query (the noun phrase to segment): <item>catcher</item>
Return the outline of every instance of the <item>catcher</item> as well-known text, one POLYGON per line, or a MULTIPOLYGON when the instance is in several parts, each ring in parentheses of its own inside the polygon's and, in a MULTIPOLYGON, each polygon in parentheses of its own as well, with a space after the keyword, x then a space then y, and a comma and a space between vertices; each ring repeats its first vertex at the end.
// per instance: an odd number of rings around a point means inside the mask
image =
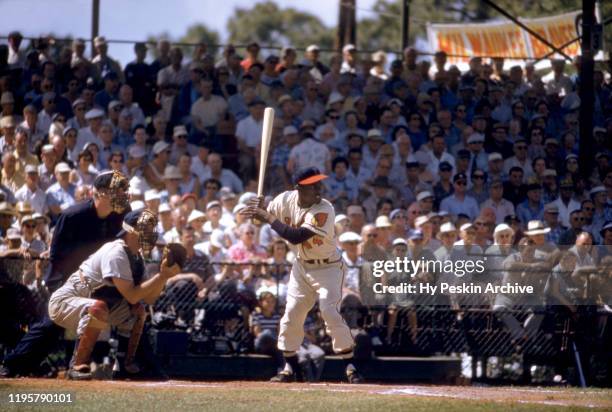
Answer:
POLYGON ((111 326, 116 326, 119 334, 129 337, 124 365, 124 369, 129 373, 137 373, 139 369, 134 360, 146 317, 146 312, 143 303, 150 304, 154 303, 164 288, 166 281, 177 274, 186 257, 185 249, 179 244, 169 245, 164 251, 159 273, 144 281, 144 258, 148 257, 157 239, 157 219, 150 210, 128 212, 123 220, 122 229, 117 235, 117 239, 106 243, 82 263, 77 271, 70 276, 64 285, 52 294, 49 304, 49 315, 52 321, 65 329, 76 332, 78 340, 67 377, 76 380, 88 380, 93 377, 89 365, 92 351, 101 331, 111 326))

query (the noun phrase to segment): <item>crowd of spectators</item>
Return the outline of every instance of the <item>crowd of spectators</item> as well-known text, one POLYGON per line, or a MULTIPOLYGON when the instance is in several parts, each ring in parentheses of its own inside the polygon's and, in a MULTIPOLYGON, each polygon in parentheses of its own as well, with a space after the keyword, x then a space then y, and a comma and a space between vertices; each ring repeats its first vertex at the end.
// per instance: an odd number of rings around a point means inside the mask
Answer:
MULTIPOLYGON (((563 276, 585 266, 596 266, 612 254, 612 86, 609 73, 596 68, 590 175, 578 161, 581 138, 578 121, 580 77, 561 60, 551 60, 551 71, 538 72, 532 64, 508 67, 502 58, 488 59, 473 57, 464 73, 448 63, 445 52, 436 53, 432 62, 410 47, 398 59, 387 63, 387 53, 363 54, 350 44, 324 60, 317 45, 310 45, 303 55, 290 46, 264 56, 257 42, 248 45, 243 56, 230 44, 217 56, 210 55, 205 44, 198 44, 188 59, 184 50, 160 39, 151 62, 146 43, 134 44, 135 60, 123 66, 113 58, 105 37, 94 38, 95 58, 86 57, 86 42, 77 38, 70 47, 59 49, 44 39, 24 47, 20 33, 11 32, 7 45, 0 45, 0 149, 2 164, 0 192, 0 256, 45 257, 57 217, 65 208, 92 196, 92 180, 103 170, 119 170, 130 178, 131 209, 148 208, 159 215, 160 244, 179 241, 187 248, 189 261, 184 273, 172 279, 157 308, 161 312, 173 311, 180 323, 191 325, 198 321, 198 309, 221 296, 235 296, 240 315, 247 320, 252 311, 252 328, 257 337, 276 333, 265 320, 272 316, 267 295, 272 293, 282 307, 292 253, 268 226, 256 227, 237 213, 255 193, 264 107, 276 108, 266 183, 266 199, 291 187, 291 174, 302 167, 314 166, 328 174, 324 196, 335 205, 338 242, 350 270, 344 286, 347 294, 359 297, 364 281, 359 267, 368 262, 399 256, 449 258, 455 245, 473 247, 472 252, 494 255, 506 269, 516 262, 545 261, 552 273, 546 283, 555 301, 572 306, 564 292, 584 274, 563 276), (553 254, 560 245, 567 245, 561 254, 553 254)), ((0 261, 1 266, 23 264, 18 280, 29 285, 40 280, 44 261, 0 261)), ((514 334, 524 326, 508 318, 503 319, 514 334)), ((495 308, 511 306, 511 300, 500 297, 492 304, 495 308)), ((233 334, 235 318, 224 325, 225 334, 233 334)), ((572 64, 579 69, 579 56, 572 64)))

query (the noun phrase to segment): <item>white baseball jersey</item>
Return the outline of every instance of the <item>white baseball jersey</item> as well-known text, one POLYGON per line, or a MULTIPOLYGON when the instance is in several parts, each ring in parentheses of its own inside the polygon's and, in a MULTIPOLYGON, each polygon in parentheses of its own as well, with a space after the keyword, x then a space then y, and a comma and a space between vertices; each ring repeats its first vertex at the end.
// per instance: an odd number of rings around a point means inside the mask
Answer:
POLYGON ((324 199, 309 208, 301 208, 298 204, 298 194, 297 190, 283 192, 274 198, 268 207, 268 212, 272 214, 279 219, 282 223, 295 227, 304 227, 317 234, 299 245, 289 245, 299 259, 307 260, 320 259, 327 259, 334 261, 340 259, 340 254, 336 246, 335 231, 334 220, 335 222, 335 212, 331 203, 324 199))

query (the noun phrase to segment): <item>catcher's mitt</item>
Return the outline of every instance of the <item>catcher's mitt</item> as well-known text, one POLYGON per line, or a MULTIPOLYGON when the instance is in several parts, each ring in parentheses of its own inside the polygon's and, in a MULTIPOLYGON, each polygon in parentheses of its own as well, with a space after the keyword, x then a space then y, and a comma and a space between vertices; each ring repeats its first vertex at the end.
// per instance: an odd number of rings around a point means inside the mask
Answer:
POLYGON ((168 266, 172 266, 177 263, 182 270, 186 262, 187 258, 187 252, 185 248, 181 244, 177 243, 170 243, 165 246, 163 250, 162 261, 166 258, 168 266))

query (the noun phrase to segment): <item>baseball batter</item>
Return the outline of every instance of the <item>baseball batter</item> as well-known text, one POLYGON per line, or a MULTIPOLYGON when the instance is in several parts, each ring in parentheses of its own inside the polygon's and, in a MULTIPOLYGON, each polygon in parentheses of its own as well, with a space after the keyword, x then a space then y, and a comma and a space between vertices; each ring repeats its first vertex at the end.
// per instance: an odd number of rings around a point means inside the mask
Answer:
POLYGON ((92 378, 90 367, 90 357, 101 331, 111 326, 116 326, 119 333, 129 338, 124 365, 126 372, 135 373, 139 371, 134 359, 146 317, 145 307, 141 302, 152 304, 158 298, 167 280, 177 274, 180 270, 178 264, 169 265, 167 257, 162 262, 159 273, 148 280, 144 280, 144 264, 143 255, 147 255, 154 246, 157 239, 157 218, 148 210, 129 212, 123 220, 122 229, 115 240, 106 243, 81 264, 78 270, 71 275, 63 286, 58 289, 51 295, 49 303, 49 315, 52 321, 60 326, 77 334, 78 338, 76 347, 67 377, 76 380, 87 380, 92 378))
POLYGON ((333 350, 345 358, 347 379, 351 383, 359 383, 362 379, 354 365, 353 358, 354 341, 349 328, 344 321, 338 309, 342 294, 342 287, 346 269, 336 245, 334 226, 335 212, 330 202, 321 198, 322 180, 326 178, 317 168, 311 167, 298 171, 294 176, 294 190, 286 191, 278 195, 269 205, 267 211, 260 207, 262 198, 254 198, 242 213, 268 223, 280 236, 288 241, 297 257, 293 265, 288 286, 286 310, 281 320, 278 347, 283 352, 286 363, 285 369, 271 381, 288 382, 295 381, 300 376, 298 359, 296 353, 304 338, 304 323, 307 315, 318 299, 321 313, 326 325, 326 331, 332 338, 333 350))

